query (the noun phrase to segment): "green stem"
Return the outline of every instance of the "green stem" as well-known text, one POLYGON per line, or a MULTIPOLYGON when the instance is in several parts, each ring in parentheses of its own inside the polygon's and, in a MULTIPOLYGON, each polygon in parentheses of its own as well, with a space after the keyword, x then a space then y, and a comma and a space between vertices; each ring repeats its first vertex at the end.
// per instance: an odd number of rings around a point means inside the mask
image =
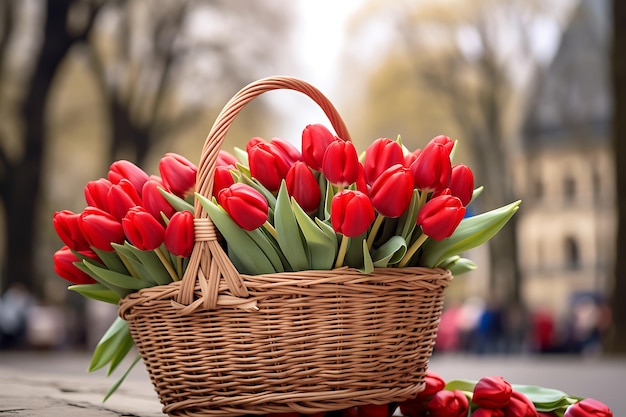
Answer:
POLYGON ((278 241, 277 237, 277 233, 274 227, 267 221, 262 225, 264 227, 266 231, 268 231, 273 238, 277 241, 278 241))
POLYGON ((342 234, 342 238, 340 246, 338 252, 337 259, 335 264, 335 268, 338 268, 342 266, 347 250, 348 245, 349 241, 350 238, 342 234))
POLYGON ((128 271, 131 276, 135 278, 139 278, 137 273, 128 260, 122 253, 117 252, 118 255, 120 259, 128 271))
POLYGON ((183 258, 180 256, 176 256, 176 268, 177 276, 180 277, 183 275, 183 258))
POLYGON ((174 269, 170 261, 160 248, 158 248, 154 249, 154 251, 157 255, 169 274, 173 281, 178 281, 181 279, 180 278, 174 269))
POLYGON ((420 191, 422 190, 419 191, 420 197, 418 205, 417 210, 418 213, 425 204, 427 200, 428 196, 428 191, 420 191))
POLYGON ((422 233, 406 252, 404 256, 398 264, 398 267, 405 267, 408 263, 412 257, 426 240, 428 237, 426 234, 422 233))
POLYGON ((376 236, 384 219, 384 215, 383 217, 380 213, 378 213, 367 240, 368 251, 369 250, 371 250, 373 244, 376 236))

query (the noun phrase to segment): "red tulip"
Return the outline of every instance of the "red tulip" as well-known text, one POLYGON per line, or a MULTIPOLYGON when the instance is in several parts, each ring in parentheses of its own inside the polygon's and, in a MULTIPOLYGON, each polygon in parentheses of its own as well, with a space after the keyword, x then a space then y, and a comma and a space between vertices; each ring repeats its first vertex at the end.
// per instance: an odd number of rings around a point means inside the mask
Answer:
POLYGON ((425 386, 423 390, 418 393, 414 399, 405 400, 399 404, 400 410, 404 416, 413 417, 420 417, 424 415, 427 409, 427 403, 436 393, 444 389, 446 384, 442 377, 428 370, 425 377, 425 386))
POLYGON ((366 150, 365 160, 364 164, 365 176, 368 184, 372 185, 377 178, 386 170, 392 166, 398 164, 402 165, 404 161, 404 157, 402 147, 396 142, 388 138, 379 138, 372 143, 366 150))
POLYGON ((317 171, 321 171, 324 154, 329 144, 333 142, 336 138, 323 124, 311 124, 306 126, 302 133, 302 152, 304 160, 311 168, 317 171))
POLYGON ((409 168, 416 159, 421 152, 421 149, 417 149, 416 151, 412 152, 410 152, 404 155, 404 161, 403 163, 405 167, 409 168))
POLYGON ((469 409, 469 401, 463 392, 459 390, 443 390, 436 393, 428 403, 429 415, 431 417, 466 417, 469 409))
POLYGON ((534 405, 530 399, 523 394, 517 391, 512 391, 511 398, 508 404, 504 408, 504 417, 538 417, 537 411, 534 405))
POLYGON ((179 197, 183 197, 193 192, 196 182, 197 167, 191 162, 181 155, 174 153, 167 153, 160 159, 159 166, 159 171, 161 175, 163 183, 167 189, 179 197))
POLYGON ((322 164, 322 171, 330 183, 340 186, 347 186, 358 180, 361 165, 358 159, 357 151, 352 142, 346 141, 340 139, 336 139, 330 143, 325 152, 322 164))
POLYGON ((375 218, 375 214, 374 209, 368 196, 360 191, 350 190, 343 190, 335 195, 331 202, 331 221, 334 231, 349 237, 353 237, 361 235, 368 229, 375 218))
POLYGON ((503 417, 505 416, 504 411, 503 409, 495 409, 485 408, 479 407, 472 412, 472 417, 503 417))
POLYGON ((417 225, 421 226, 423 233, 435 240, 442 240, 450 236, 455 230, 465 215, 466 210, 458 197, 444 194, 433 198, 424 205, 419 212, 417 219, 417 225))
POLYGON ((290 143, 286 141, 279 138, 274 138, 269 142, 278 148, 283 155, 289 162, 290 166, 291 165, 298 161, 303 161, 303 157, 300 151, 294 146, 290 143))
MULTIPOLYGON (((474 189, 474 178, 471 169, 465 165, 461 164, 452 166, 451 177, 448 188, 451 190, 451 194, 459 198, 464 206, 467 206, 471 200, 474 189)), ((435 196, 441 194, 441 192, 436 192, 432 195, 435 196)))
POLYGON ((121 179, 118 184, 113 184, 109 190, 107 197, 109 209, 108 212, 114 216, 117 220, 121 220, 126 214, 130 208, 134 207, 141 204, 141 199, 140 195, 130 181, 126 179, 121 179))
POLYGON ((289 195, 294 197, 296 201, 304 211, 310 214, 317 211, 322 197, 320 189, 314 174, 305 162, 297 161, 292 166, 288 172, 286 178, 286 186, 289 195))
POLYGON ((163 189, 167 188, 162 183, 162 182, 155 178, 152 178, 144 184, 142 191, 142 206, 157 220, 165 226, 165 222, 161 214, 162 212, 167 218, 171 218, 175 214, 176 210, 166 199, 159 190, 159 188, 163 189))
POLYGON ((387 417, 389 413, 389 409, 388 404, 380 404, 376 405, 372 404, 366 405, 358 406, 357 411, 357 417, 387 417))
POLYGON ((412 197, 414 186, 413 176, 409 170, 400 164, 397 164, 380 173, 370 189, 370 198, 375 209, 382 215, 386 217, 395 218, 400 217, 407 209, 410 203, 412 197))
POLYGON ((235 165, 225 165, 223 166, 216 166, 214 173, 212 193, 213 196, 217 196, 220 190, 227 188, 231 185, 235 183, 231 170, 235 169, 235 165))
POLYGON ((129 242, 140 250, 153 250, 157 248, 163 243, 165 230, 162 224, 155 219, 146 209, 140 206, 137 206, 130 209, 127 214, 122 220, 122 224, 125 235, 129 242))
POLYGON ((411 164, 410 169, 413 174, 416 187, 423 191, 430 192, 440 190, 447 187, 450 181, 451 173, 451 165, 450 156, 454 143, 448 138, 444 136, 438 136, 429 142, 426 146, 420 153, 415 161, 411 164))
POLYGON ((110 214, 100 209, 93 207, 86 207, 80 215, 80 227, 82 232, 90 246, 103 251, 114 251, 110 243, 123 243, 125 239, 124 232, 121 223, 114 217, 110 214))
POLYGON ((148 174, 131 162, 126 160, 119 160, 111 164, 108 175, 108 179, 111 183, 115 184, 119 183, 122 179, 126 179, 131 182, 139 195, 141 196, 141 192, 143 185, 149 178, 148 174))
POLYGON ((74 250, 81 251, 89 249, 89 245, 80 228, 80 214, 76 214, 68 210, 64 210, 59 212, 55 212, 53 216, 53 225, 56 232, 65 245, 74 250))
MULTIPOLYGON (((82 261, 72 252, 68 246, 65 246, 53 254, 54 268, 55 272, 62 278, 74 284, 92 284, 97 282, 97 281, 77 267, 74 263, 82 261)), ((92 259, 99 261, 98 256, 92 251, 77 251, 82 255, 86 256, 92 259)))
POLYGON ((570 406, 565 412, 564 417, 612 417, 613 413, 608 406, 601 402, 591 398, 587 398, 580 401, 570 406))
POLYGON ((96 207, 108 212, 109 211, 108 198, 108 192, 112 185, 110 181, 104 178, 100 178, 99 180, 93 181, 88 182, 84 189, 85 199, 88 206, 96 207))
POLYGON ((218 157, 216 162, 216 166, 226 166, 231 165, 234 167, 237 165, 238 161, 236 157, 226 151, 222 150, 220 150, 218 154, 218 157))
POLYGON ((177 212, 171 217, 164 234, 164 243, 168 251, 174 255, 187 258, 191 255, 194 245, 194 215, 189 211, 180 211, 182 212, 177 212))
POLYGON ((249 231, 256 229, 264 224, 268 218, 268 204, 266 199, 255 189, 243 183, 236 183, 222 190, 218 194, 217 199, 219 203, 235 222, 240 227, 249 231))
POLYGON ((268 143, 259 137, 253 137, 247 142, 246 147, 246 152, 249 153, 251 149, 255 146, 260 143, 268 143))
POLYGON ((249 149, 248 154, 250 171, 251 175, 255 178, 271 192, 276 192, 280 187, 281 182, 285 177, 291 165, 290 161, 276 145, 271 143, 259 142, 249 149))
POLYGON ((480 379, 476 384, 473 391, 472 402, 481 407, 493 409, 502 408, 508 404, 511 398, 512 389, 511 385, 500 376, 488 376, 480 379))

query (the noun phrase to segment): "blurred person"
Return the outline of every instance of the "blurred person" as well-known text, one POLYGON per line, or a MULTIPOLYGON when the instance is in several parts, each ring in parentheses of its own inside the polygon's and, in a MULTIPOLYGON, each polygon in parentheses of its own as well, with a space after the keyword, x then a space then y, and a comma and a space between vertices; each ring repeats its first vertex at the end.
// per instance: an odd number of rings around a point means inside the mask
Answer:
POLYGON ((459 348, 465 352, 474 351, 475 347, 475 338, 477 325, 479 320, 482 315, 485 308, 485 303, 480 297, 468 297, 460 308, 458 317, 459 341, 459 348))
POLYGON ((490 354, 503 352, 505 347, 504 314, 501 306, 497 301, 490 300, 487 304, 479 318, 476 327, 475 352, 479 354, 490 354))
POLYGON ((556 345, 555 340, 555 321, 551 312, 546 309, 540 308, 531 314, 531 337, 530 346, 532 351, 538 353, 551 353, 555 351, 556 345))
POLYGON ((26 339, 27 331, 28 315, 35 303, 34 297, 30 293, 25 285, 21 283, 13 283, 6 291, 0 300, 0 348, 5 349, 17 349, 25 347, 27 343, 26 339))
POLYGON ((436 340, 435 349, 436 352, 454 352, 459 350, 459 320, 461 308, 461 304, 455 304, 443 310, 441 317, 436 340))

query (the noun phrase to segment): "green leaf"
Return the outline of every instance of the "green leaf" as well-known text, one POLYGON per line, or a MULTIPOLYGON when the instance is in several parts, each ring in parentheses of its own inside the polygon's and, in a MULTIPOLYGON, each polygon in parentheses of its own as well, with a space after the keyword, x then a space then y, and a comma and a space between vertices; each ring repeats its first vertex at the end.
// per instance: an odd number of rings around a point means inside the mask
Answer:
POLYGON ((157 187, 159 191, 172 207, 178 211, 189 211, 194 213, 194 209, 193 205, 181 198, 165 190, 161 187, 157 187))
POLYGON ((471 399, 473 391, 476 381, 460 380, 452 380, 445 385, 444 389, 449 390, 459 390, 463 392, 469 399, 471 399))
POLYGON ((424 245, 423 250, 422 264, 429 267, 436 267, 446 259, 452 256, 460 254, 468 250, 481 245, 486 242, 498 232, 519 209, 520 200, 510 204, 491 211, 467 218, 463 219, 453 234, 448 238, 440 241, 430 240, 424 245))
POLYGON ((363 256, 363 267, 359 271, 365 274, 371 274, 374 270, 374 266, 369 250, 367 242, 364 238, 362 242, 363 256))
POLYGON ((120 301, 120 296, 115 292, 102 284, 98 283, 92 284, 80 284, 69 286, 68 289, 69 290, 76 292, 88 298, 98 301, 100 301, 112 304, 116 304, 120 301))
POLYGON ((278 193, 274 216, 274 220, 278 243, 283 253, 294 270, 295 271, 309 270, 310 266, 307 254, 307 249, 293 211, 292 210, 288 193, 284 179, 278 193))
POLYGON ((141 356, 137 355, 137 356, 126 371, 124 372, 117 382, 112 385, 106 393, 103 399, 103 403, 107 401, 110 396, 115 392, 124 381, 130 373, 131 371, 141 358, 141 356))
POLYGON ((108 288, 113 292, 117 294, 121 299, 131 292, 130 290, 114 285, 102 279, 99 274, 91 270, 87 265, 91 264, 98 267, 104 268, 103 265, 88 258, 80 262, 75 262, 74 265, 79 269, 89 275, 96 280, 100 284, 108 288))
POLYGON ((332 200, 335 194, 335 187, 330 183, 326 181, 326 192, 324 196, 324 207, 323 212, 324 216, 324 220, 329 220, 330 218, 330 211, 332 200))
POLYGON ((459 257, 458 259, 451 264, 441 268, 448 269, 455 276, 461 275, 461 274, 472 271, 477 269, 477 265, 472 261, 466 258, 459 257))
POLYGON ((246 150, 238 147, 234 147, 233 150, 233 155, 239 160, 242 165, 247 166, 249 165, 248 160, 248 155, 246 150))
POLYGON ((128 323, 121 318, 117 317, 102 337, 95 348, 92 357, 88 370, 90 373, 101 368, 111 362, 112 358, 116 355, 119 348, 122 347, 128 336, 130 336, 130 331, 128 327, 128 323))
MULTIPOLYGON (((142 279, 153 282, 158 285, 166 285, 172 282, 172 278, 163 264, 157 255, 154 251, 147 251, 141 250, 132 245, 128 242, 126 242, 122 249, 136 258, 139 263, 143 266, 145 273, 140 275, 142 279)), ((117 250, 119 245, 114 246, 117 250)))
POLYGON ((468 205, 472 203, 477 197, 481 195, 484 190, 484 188, 485 187, 481 186, 473 190, 472 196, 468 204, 468 205))
POLYGON ((418 208, 420 198, 419 194, 419 190, 414 189, 412 195, 408 209, 400 216, 396 231, 396 234, 402 237, 406 241, 408 241, 416 226, 416 222, 419 210, 419 206, 418 208))
POLYGON ((142 279, 119 273, 114 271, 99 267, 93 264, 85 263, 85 265, 103 281, 123 289, 132 290, 137 290, 154 286, 151 282, 142 279))
POLYGON ((528 397, 535 405, 538 411, 552 411, 560 408, 567 407, 578 400, 559 390, 550 388, 545 388, 537 386, 512 384, 513 389, 522 393, 528 397))
POLYGON ((228 244, 228 254, 234 253, 239 262, 237 268, 240 273, 256 275, 276 272, 272 264, 264 253, 249 235, 234 222, 224 209, 200 194, 196 193, 196 197, 200 202, 211 218, 215 225, 226 240, 228 244))
POLYGON ((284 266, 280 256, 280 248, 271 241, 275 240, 263 232, 260 227, 252 231, 245 231, 252 239, 263 252, 267 258, 271 263, 273 267, 276 272, 284 272, 284 266))
POLYGON ((105 251, 93 248, 94 251, 103 262, 107 269, 117 272, 121 274, 127 274, 128 271, 119 256, 115 251, 105 251))
POLYGON ((293 197, 291 203, 295 217, 306 241, 309 252, 310 268, 317 270, 327 270, 333 268, 334 260, 337 254, 338 248, 338 244, 336 236, 333 231, 331 236, 315 221, 301 208, 293 197))
POLYGON ((109 376, 113 373, 119 364, 121 363, 128 353, 134 346, 134 341, 131 336, 130 332, 123 332, 123 337, 120 336, 119 342, 115 351, 109 362, 109 367, 107 371, 106 375, 109 376))
POLYGON ((405 240, 400 236, 394 236, 374 251, 373 261, 375 267, 388 267, 389 265, 393 265, 399 262, 407 251, 407 245, 405 240))
POLYGON ((362 240, 366 239, 367 234, 366 232, 361 235, 353 237, 349 239, 349 244, 346 252, 344 264, 354 268, 364 268, 364 260, 362 246, 362 240))

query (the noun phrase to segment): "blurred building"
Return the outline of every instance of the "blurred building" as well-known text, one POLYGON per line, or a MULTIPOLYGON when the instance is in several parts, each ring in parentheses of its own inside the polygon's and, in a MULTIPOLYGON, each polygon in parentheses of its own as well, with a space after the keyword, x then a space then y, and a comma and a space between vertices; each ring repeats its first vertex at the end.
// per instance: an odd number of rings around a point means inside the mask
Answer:
POLYGON ((558 315, 568 313, 573 301, 582 294, 606 294, 609 289, 613 263, 616 222, 614 210, 614 175, 610 133, 612 110, 609 81, 610 6, 608 0, 582 0, 573 11, 559 48, 546 72, 539 77, 535 91, 530 94, 528 111, 523 130, 523 156, 517 172, 517 181, 524 207, 519 213, 519 252, 522 271, 522 293, 530 308, 548 308, 558 315))

